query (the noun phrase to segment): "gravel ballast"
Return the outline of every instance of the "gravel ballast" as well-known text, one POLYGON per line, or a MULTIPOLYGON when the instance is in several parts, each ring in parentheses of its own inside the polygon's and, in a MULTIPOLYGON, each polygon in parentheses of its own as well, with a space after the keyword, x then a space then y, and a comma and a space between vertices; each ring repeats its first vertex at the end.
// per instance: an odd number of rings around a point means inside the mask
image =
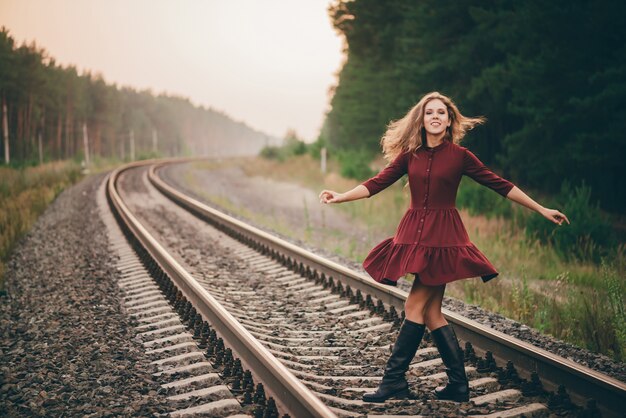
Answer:
POLYGON ((116 283, 119 278, 109 251, 105 227, 99 216, 96 197, 104 176, 90 176, 61 194, 39 219, 31 231, 18 245, 9 261, 5 279, 7 294, 0 298, 0 351, 0 416, 158 416, 171 410, 151 374, 157 370, 144 355, 140 342, 134 339, 133 322, 120 305, 120 292, 116 283))

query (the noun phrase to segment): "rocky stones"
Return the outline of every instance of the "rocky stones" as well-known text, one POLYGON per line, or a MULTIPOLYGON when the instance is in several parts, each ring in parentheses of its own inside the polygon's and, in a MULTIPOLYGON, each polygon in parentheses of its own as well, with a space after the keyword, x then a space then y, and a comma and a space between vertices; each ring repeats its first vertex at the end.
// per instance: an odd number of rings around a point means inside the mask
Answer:
POLYGON ((159 386, 153 379, 154 368, 143 355, 131 329, 131 321, 121 308, 114 264, 109 252, 105 228, 99 218, 95 197, 103 176, 87 177, 77 185, 63 192, 36 223, 32 230, 18 245, 8 264, 6 275, 7 294, 0 299, 0 346, 2 350, 0 393, 0 416, 82 416, 165 415, 171 410, 164 397, 156 396, 159 386))

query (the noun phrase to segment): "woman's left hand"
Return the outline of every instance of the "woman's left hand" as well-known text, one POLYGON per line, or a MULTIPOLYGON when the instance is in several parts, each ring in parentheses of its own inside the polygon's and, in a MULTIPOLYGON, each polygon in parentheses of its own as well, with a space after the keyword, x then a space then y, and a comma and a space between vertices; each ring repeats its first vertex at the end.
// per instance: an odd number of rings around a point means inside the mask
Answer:
POLYGON ((554 223, 561 225, 565 221, 569 224, 571 223, 570 222, 566 216, 562 213, 557 210, 552 209, 544 208, 540 213, 546 218, 554 223))

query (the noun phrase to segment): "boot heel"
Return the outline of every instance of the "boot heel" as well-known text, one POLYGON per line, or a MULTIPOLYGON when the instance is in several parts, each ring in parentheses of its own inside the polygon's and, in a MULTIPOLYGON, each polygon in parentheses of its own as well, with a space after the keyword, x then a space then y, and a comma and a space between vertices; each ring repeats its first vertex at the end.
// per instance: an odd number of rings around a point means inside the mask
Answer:
POLYGON ((444 388, 438 388, 433 392, 438 400, 445 400, 459 402, 469 402, 469 387, 458 387, 454 385, 449 385, 444 388))
POLYGON ((405 389, 405 390, 399 392, 390 397, 389 399, 406 399, 410 398, 410 391, 409 389, 405 389))
POLYGON ((436 396, 438 400, 444 401, 463 402, 468 402, 469 400, 469 395, 456 395, 452 396, 436 396))
POLYGON ((410 390, 407 388, 399 391, 390 393, 391 394, 386 394, 378 395, 378 393, 367 393, 363 395, 362 400, 369 403, 383 403, 390 399, 406 399, 410 397, 410 390))

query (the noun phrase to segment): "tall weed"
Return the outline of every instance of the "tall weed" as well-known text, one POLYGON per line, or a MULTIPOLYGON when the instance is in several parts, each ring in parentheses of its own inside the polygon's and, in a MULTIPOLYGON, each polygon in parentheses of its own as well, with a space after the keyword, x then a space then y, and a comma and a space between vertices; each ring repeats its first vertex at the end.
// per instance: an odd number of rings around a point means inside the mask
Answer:
POLYGON ((522 275, 521 283, 514 282, 511 294, 511 303, 513 316, 525 323, 530 323, 534 322, 538 305, 533 293, 529 289, 525 274, 522 275))
MULTIPOLYGON (((602 262, 602 280, 605 285, 609 303, 609 319, 613 326, 614 332, 614 339, 610 340, 608 345, 613 352, 615 357, 621 360, 624 359, 626 347, 626 310, 624 298, 626 291, 626 283, 624 279, 623 269, 620 273, 619 264, 610 265, 605 258, 602 262)), ((623 257, 625 247, 622 243, 620 250, 623 257)))

